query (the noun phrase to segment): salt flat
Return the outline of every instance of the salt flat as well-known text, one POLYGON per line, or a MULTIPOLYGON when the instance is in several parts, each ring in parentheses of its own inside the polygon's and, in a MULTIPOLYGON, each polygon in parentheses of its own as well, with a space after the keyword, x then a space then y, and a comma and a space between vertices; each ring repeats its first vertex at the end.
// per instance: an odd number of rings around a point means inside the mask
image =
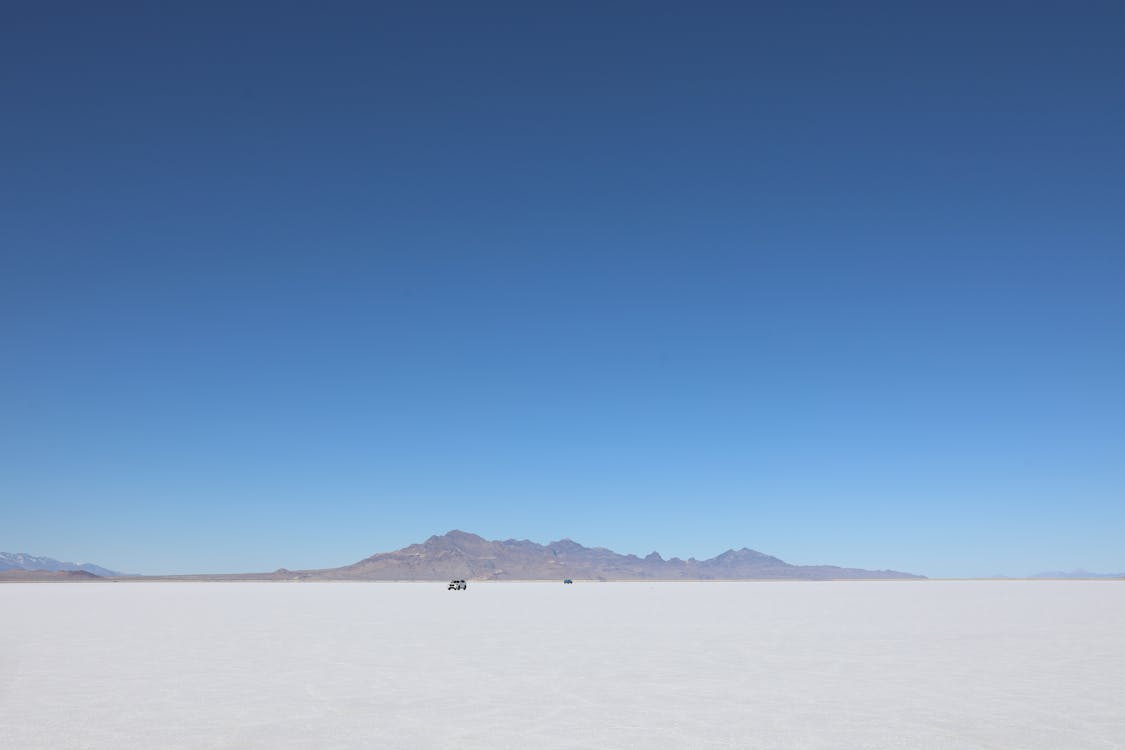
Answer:
POLYGON ((473 583, 467 592, 447 592, 441 583, 220 583, 0 584, 0 745, 11 748, 1051 748, 1125 748, 1125 584, 1112 581, 923 581, 919 582, 717 583, 473 583))

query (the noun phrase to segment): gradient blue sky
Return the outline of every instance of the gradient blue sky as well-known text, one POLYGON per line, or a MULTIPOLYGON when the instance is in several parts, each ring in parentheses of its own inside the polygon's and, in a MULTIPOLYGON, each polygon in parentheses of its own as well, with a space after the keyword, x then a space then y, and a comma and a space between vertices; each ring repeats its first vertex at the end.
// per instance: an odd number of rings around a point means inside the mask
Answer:
POLYGON ((941 577, 1060 569, 1125 570, 1125 5, 1115 2, 1001 3, 396 3, 5 3, 0 25, 0 547, 142 572, 230 571, 339 565, 457 527, 492 538, 573 539, 626 552, 705 557, 744 544, 793 562, 892 567, 941 577))

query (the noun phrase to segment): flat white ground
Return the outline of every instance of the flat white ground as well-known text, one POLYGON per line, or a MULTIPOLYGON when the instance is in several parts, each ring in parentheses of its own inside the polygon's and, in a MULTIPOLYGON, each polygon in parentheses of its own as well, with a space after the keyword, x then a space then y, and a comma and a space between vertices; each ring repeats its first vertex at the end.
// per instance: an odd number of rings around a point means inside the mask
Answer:
POLYGON ((446 592, 444 584, 348 583, 224 583, 0 584, 0 745, 6 748, 785 748, 1125 748, 1125 584, 1118 582, 921 582, 735 583, 471 583, 467 592, 446 592))

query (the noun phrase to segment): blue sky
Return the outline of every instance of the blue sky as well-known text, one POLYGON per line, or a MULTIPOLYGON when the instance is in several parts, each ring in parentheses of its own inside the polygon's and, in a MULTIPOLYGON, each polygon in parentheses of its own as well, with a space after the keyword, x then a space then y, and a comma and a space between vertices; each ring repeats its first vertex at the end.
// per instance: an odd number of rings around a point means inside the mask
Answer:
POLYGON ((744 545, 796 562, 897 568, 941 577, 1060 569, 1125 570, 1125 51, 1119 41, 1125 10, 1119 3, 866 3, 780 4, 540 4, 194 3, 170 10, 145 3, 7 5, 0 21, 0 547, 142 572, 238 571, 339 565, 457 527, 493 538, 572 539, 628 552, 703 557, 744 545))

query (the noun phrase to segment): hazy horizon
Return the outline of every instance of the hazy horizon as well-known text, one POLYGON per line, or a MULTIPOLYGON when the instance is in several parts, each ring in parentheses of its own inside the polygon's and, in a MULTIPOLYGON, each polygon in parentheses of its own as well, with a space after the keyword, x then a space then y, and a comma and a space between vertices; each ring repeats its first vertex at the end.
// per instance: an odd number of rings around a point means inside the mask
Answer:
MULTIPOLYGON (((343 562, 327 565, 297 566, 281 564, 251 570, 209 569, 138 570, 104 565, 95 560, 73 560, 21 550, 0 550, 0 553, 29 554, 38 557, 47 557, 57 561, 79 565, 91 564, 109 569, 125 575, 170 575, 244 573, 264 573, 283 568, 291 570, 332 568, 354 563, 375 554, 395 551, 408 546, 424 542, 425 537, 408 542, 404 542, 395 548, 382 549, 360 554, 343 562)), ((1064 577, 1086 574, 1095 577, 1116 576, 1124 574, 1116 570, 1095 570, 1082 566, 1043 566, 1031 571, 995 571, 990 574, 980 574, 957 576, 943 576, 931 575, 925 571, 897 569, 888 565, 875 567, 869 566, 872 570, 891 569, 924 576, 931 579, 959 579, 1032 578, 1054 573, 1064 577)), ((682 556, 666 554, 659 550, 654 549, 643 552, 611 549, 615 553, 626 555, 631 554, 641 558, 652 552, 659 553, 664 560, 672 558, 706 560, 732 549, 741 549, 741 547, 730 547, 708 554, 699 554, 682 556)), ((589 548, 601 547, 606 549, 608 545, 586 544, 581 540, 564 535, 545 539, 528 539, 524 537, 509 537, 503 538, 478 535, 491 541, 530 541, 543 545, 558 541, 569 539, 589 548)), ((859 567, 846 562, 826 560, 791 560, 782 555, 759 549, 754 549, 795 565, 832 565, 846 568, 859 567)), ((440 536, 451 531, 462 531, 472 534, 476 533, 466 529, 450 529, 444 532, 437 532, 430 536, 440 536)))
POLYGON ((524 3, 159 5, 128 3, 9 4, 0 10, 0 95, 0 547, 135 572, 238 572, 339 566, 459 527, 490 538, 571 539, 625 553, 702 558, 746 546, 794 563, 910 571, 934 577, 1019 576, 1050 570, 1125 571, 1125 95, 1125 4, 659 4, 548 7, 524 3))

